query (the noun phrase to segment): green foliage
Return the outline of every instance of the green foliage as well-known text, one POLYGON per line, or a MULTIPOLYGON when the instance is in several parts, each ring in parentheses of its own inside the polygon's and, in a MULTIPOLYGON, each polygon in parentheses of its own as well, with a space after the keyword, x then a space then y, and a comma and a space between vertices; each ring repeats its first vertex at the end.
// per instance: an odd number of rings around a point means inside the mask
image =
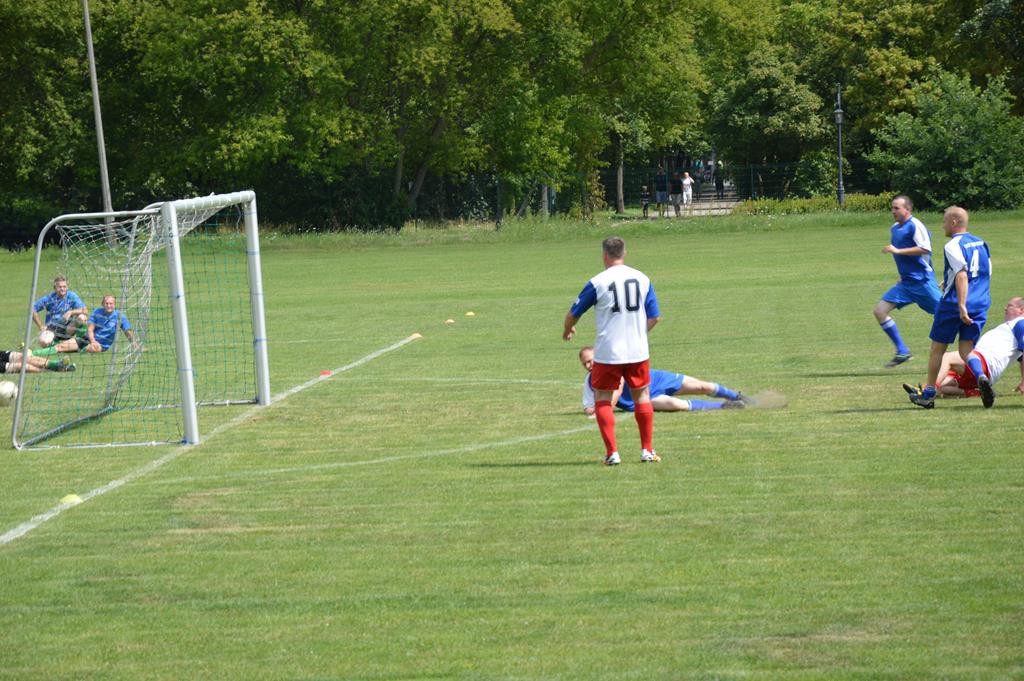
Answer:
POLYGON ((1012 114, 1010 97, 1001 78, 995 78, 984 88, 975 87, 965 78, 937 69, 918 85, 913 111, 890 115, 878 133, 879 144, 869 156, 892 187, 915 194, 923 205, 940 206, 952 203, 970 208, 989 207, 1009 208, 1024 204, 1024 120, 1012 114))
MULTIPOLYGON (((766 199, 747 200, 735 205, 732 215, 788 215, 833 212, 839 211, 837 197, 833 195, 819 195, 806 198, 766 199)), ((891 196, 885 195, 855 194, 846 194, 844 200, 845 210, 851 212, 874 212, 885 211, 889 206, 891 196)))
MULTIPOLYGON (((832 137, 831 107, 837 83, 843 83, 848 154, 857 161, 877 143, 875 130, 896 113, 914 111, 914 83, 935 63, 979 81, 1004 71, 1009 92, 1022 93, 1022 4, 1013 0, 853 0, 682 0, 670 9, 646 0, 332 0, 96 0, 91 7, 113 198, 118 209, 162 199, 252 186, 265 198, 265 217, 307 228, 394 227, 410 215, 446 217, 468 205, 476 213, 490 198, 444 203, 446 187, 472 184, 474 176, 502 177, 505 205, 518 206, 543 183, 582 200, 568 203, 584 214, 591 209, 577 179, 621 163, 647 164, 667 154, 692 157, 715 150, 728 165, 789 163, 795 167, 764 171, 761 184, 788 194, 811 195, 828 190, 826 157, 832 137)), ((0 0, 0 95, 0 226, 5 241, 23 241, 54 213, 98 208, 100 192, 80 7, 37 0, 0 0)))

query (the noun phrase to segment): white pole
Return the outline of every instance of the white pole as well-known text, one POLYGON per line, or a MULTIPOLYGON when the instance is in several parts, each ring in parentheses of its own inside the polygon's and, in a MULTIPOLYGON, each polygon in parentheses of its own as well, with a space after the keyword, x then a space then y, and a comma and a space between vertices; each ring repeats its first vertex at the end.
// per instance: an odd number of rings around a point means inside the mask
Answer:
POLYGON ((175 202, 168 202, 163 205, 161 212, 168 234, 167 260, 170 278, 170 287, 177 365, 180 380, 185 444, 200 444, 193 369, 190 346, 184 283, 175 202))
POLYGON ((251 200, 245 204, 244 215, 246 234, 248 270, 253 331, 254 362, 256 370, 257 404, 269 405, 271 401, 267 341, 259 245, 257 211, 255 195, 251 200))
POLYGON ((105 212, 112 212, 112 205, 105 149, 105 145, 96 71, 88 0, 83 0, 84 19, 88 61, 92 93, 99 159, 102 191, 105 212))

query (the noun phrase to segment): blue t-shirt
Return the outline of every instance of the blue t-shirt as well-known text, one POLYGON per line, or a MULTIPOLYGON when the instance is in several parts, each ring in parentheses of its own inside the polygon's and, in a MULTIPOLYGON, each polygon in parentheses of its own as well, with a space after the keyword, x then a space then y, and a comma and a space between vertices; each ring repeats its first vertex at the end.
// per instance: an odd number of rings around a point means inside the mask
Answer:
POLYGON ((966 302, 968 313, 972 315, 986 313, 991 305, 990 291, 989 287, 991 270, 989 247, 981 238, 966 232, 955 235, 944 247, 944 276, 945 286, 939 306, 948 309, 953 309, 959 306, 955 284, 955 276, 961 271, 966 271, 968 279, 968 298, 966 302))
MULTIPOLYGON (((651 368, 650 373, 650 399, 663 395, 672 395, 680 389, 682 385, 683 375, 651 368)), ((624 388, 615 406, 626 411, 635 411, 635 405, 628 387, 624 388)))
POLYGON ((55 292, 50 293, 34 303, 33 309, 37 312, 46 309, 45 323, 48 324, 55 319, 63 323, 63 315, 67 312, 73 309, 78 309, 86 307, 78 295, 74 292, 69 290, 63 298, 59 298, 55 292))
POLYGON ((100 308, 93 311, 89 318, 89 323, 95 325, 94 332, 94 339, 99 343, 103 350, 107 350, 113 343, 115 339, 118 326, 127 331, 132 328, 128 320, 120 311, 115 309, 109 316, 104 309, 100 308))
POLYGON ((918 247, 928 250, 929 254, 912 256, 893 254, 894 258, 901 280, 925 281, 933 278, 933 271, 930 252, 931 248, 930 234, 922 222, 912 216, 902 223, 895 223, 891 228, 891 244, 899 249, 918 247))

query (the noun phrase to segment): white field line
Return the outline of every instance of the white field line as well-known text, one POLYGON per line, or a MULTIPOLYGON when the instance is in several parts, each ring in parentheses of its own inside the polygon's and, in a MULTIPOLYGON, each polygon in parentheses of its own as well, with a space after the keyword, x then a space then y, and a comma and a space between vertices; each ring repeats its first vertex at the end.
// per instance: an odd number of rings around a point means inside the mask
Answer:
MULTIPOLYGON (((595 421, 590 421, 587 425, 563 430, 490 442, 472 444, 461 447, 402 455, 386 456, 368 460, 337 462, 290 467, 263 469, 255 469, 239 472, 176 478, 157 481, 152 481, 147 484, 174 484, 203 481, 274 476, 279 474, 302 473, 358 466, 383 464, 397 461, 438 457, 479 451, 552 439, 596 429, 595 421)), ((617 415, 617 420, 621 420, 622 415, 617 415)))
MULTIPOLYGON (((80 499, 70 503, 61 503, 0 535, 0 546, 6 545, 30 532, 69 509, 116 489, 148 474, 171 462, 196 447, 189 445, 182 445, 120 478, 80 495, 80 499)), ((325 375, 321 375, 293 387, 272 397, 271 406, 299 392, 331 378, 335 375, 355 368, 422 337, 420 334, 414 334, 404 339, 336 369, 325 375)), ((240 424, 265 407, 255 406, 213 429, 205 438, 212 438, 240 424)))

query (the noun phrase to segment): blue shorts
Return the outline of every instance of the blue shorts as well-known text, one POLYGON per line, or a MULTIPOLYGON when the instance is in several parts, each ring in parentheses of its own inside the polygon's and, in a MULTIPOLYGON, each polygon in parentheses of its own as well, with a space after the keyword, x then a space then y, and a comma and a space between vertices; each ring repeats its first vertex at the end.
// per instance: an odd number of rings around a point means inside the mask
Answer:
MULTIPOLYGON (((663 395, 674 395, 682 386, 685 375, 658 370, 650 370, 650 399, 663 395)), ((624 390, 615 406, 626 411, 634 411, 635 405, 629 392, 624 390)))
POLYGON ((892 303, 899 309, 912 303, 916 303, 919 307, 930 314, 935 314, 940 298, 940 292, 937 285, 932 278, 925 280, 914 280, 902 281, 891 288, 882 296, 881 300, 892 303))
POLYGON ((668 199, 668 192, 664 191, 656 190, 655 195, 657 203, 667 203, 668 199))
POLYGON ((977 314, 969 313, 973 321, 970 325, 963 324, 959 316, 958 308, 940 308, 935 315, 929 338, 936 342, 948 344, 953 343, 959 335, 960 341, 977 341, 980 337, 982 328, 986 321, 986 313, 981 311, 977 314))

